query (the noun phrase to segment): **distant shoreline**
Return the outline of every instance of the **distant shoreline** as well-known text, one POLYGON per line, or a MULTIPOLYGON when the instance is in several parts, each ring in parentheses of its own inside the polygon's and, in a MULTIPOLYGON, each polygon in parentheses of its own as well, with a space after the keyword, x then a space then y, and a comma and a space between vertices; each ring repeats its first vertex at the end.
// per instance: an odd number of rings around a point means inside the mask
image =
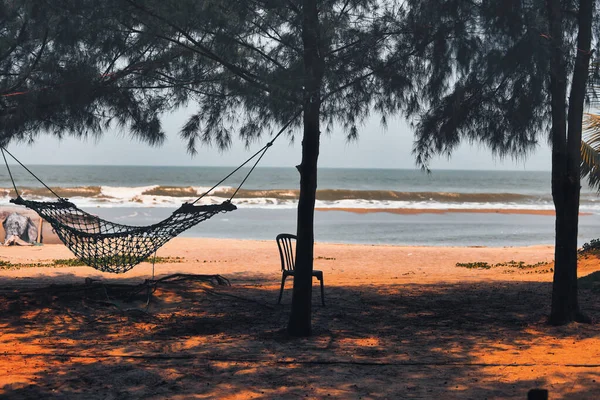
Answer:
MULTIPOLYGON (((336 211, 349 212, 358 214, 379 213, 387 213, 407 215, 418 214, 434 214, 457 213, 486 213, 509 214, 542 215, 547 216, 555 216, 555 210, 515 209, 475 209, 471 208, 459 209, 428 209, 406 208, 316 208, 315 211, 336 211)), ((586 212, 580 212, 579 216, 592 215, 592 213, 586 212)))

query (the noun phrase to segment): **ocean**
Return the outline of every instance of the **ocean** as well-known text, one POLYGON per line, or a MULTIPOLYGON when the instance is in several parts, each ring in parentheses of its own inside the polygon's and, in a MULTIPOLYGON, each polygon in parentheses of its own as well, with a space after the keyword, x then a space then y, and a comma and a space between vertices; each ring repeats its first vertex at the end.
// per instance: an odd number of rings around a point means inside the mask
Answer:
MULTIPOLYGON (((320 168, 315 220, 315 238, 323 242, 404 245, 451 246, 517 246, 554 243, 554 217, 550 215, 510 214, 492 212, 473 213, 468 210, 553 210, 549 172, 434 170, 429 174, 418 170, 320 168), (400 214, 385 212, 385 209, 456 210, 450 213, 428 213, 400 214), (348 212, 353 209, 373 212, 348 212)), ((166 217, 183 203, 194 200, 233 171, 234 167, 87 166, 31 165, 30 169, 53 190, 85 210, 106 219, 128 225, 145 225, 155 223, 166 217)), ((259 167, 252 173, 234 199, 238 210, 217 216, 185 232, 182 236, 271 240, 280 232, 295 232, 299 175, 295 168, 281 168, 259 167)), ((600 237, 600 196, 584 184, 582 190, 579 244, 600 237)), ((20 166, 11 166, 13 177, 23 197, 38 200, 50 200, 54 196, 20 166)), ((198 204, 220 203, 231 195, 249 171, 243 168, 200 200, 198 204)), ((14 192, 6 168, 0 170, 0 206, 7 205, 14 192)))

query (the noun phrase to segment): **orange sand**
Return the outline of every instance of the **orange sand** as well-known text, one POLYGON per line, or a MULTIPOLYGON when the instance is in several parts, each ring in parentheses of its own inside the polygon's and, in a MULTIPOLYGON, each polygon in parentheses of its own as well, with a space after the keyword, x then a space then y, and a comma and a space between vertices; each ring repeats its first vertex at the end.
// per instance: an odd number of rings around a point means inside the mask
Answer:
MULTIPOLYGON (((2 322, 0 328, 0 398, 124 398, 157 399, 327 398, 524 399, 531 387, 549 388, 551 398, 593 399, 600 393, 600 328, 596 325, 573 324, 565 327, 550 327, 544 322, 549 310, 552 276, 549 265, 523 270, 506 267, 476 270, 455 267, 457 262, 551 261, 553 253, 551 246, 489 248, 369 246, 318 243, 315 248, 315 266, 324 272, 327 307, 321 307, 318 290, 313 291, 313 337, 293 340, 284 333, 291 303, 291 282, 287 283, 282 305, 275 305, 280 283, 279 256, 274 241, 255 241, 178 238, 165 245, 157 255, 164 257, 185 257, 182 263, 156 264, 157 275, 179 272, 223 275, 231 280, 232 287, 211 287, 196 283, 159 287, 144 314, 144 297, 136 303, 125 303, 109 295, 102 301, 92 301, 82 293, 54 291, 32 292, 25 289, 53 283, 82 283, 86 277, 119 282, 137 282, 151 275, 152 265, 145 263, 122 275, 103 274, 87 267, 61 268, 31 268, 0 271, 2 322)), ((61 245, 0 248, 0 261, 27 263, 70 257, 69 251, 61 245)), ((600 317, 598 292, 588 288, 580 290, 581 307, 596 320, 600 317)), ((581 261, 580 276, 600 270, 600 260, 593 258, 581 261)))

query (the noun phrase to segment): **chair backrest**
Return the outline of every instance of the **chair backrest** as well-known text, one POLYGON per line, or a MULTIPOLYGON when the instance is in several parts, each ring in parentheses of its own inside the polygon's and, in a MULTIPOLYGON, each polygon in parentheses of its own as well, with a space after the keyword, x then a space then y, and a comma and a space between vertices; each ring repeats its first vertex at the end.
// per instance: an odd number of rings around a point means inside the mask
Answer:
POLYGON ((297 238, 296 235, 283 233, 278 235, 277 235, 276 239, 280 255, 281 261, 281 266, 282 270, 289 270, 291 271, 295 269, 295 243, 297 238))

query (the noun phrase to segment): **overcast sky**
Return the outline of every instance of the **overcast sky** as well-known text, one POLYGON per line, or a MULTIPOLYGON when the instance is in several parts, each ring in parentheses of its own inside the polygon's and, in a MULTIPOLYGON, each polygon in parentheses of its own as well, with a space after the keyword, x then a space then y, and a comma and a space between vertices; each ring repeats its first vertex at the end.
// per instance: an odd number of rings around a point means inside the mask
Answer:
MULTIPOLYGON (((61 141, 51 136, 43 136, 33 145, 10 145, 9 150, 25 164, 113 165, 218 166, 236 166, 244 161, 268 140, 266 136, 247 150, 240 141, 235 140, 231 149, 222 153, 214 148, 199 147, 197 156, 191 157, 186 150, 186 144, 176 135, 186 117, 181 113, 163 118, 163 125, 168 135, 167 141, 160 147, 152 147, 128 137, 126 132, 108 132, 99 140, 83 140, 69 138, 61 141)), ((343 132, 339 129, 322 137, 319 161, 319 167, 362 168, 390 168, 409 169, 416 168, 412 150, 413 135, 407 124, 400 120, 390 122, 386 131, 381 127, 378 117, 374 117, 360 129, 360 140, 348 143, 343 132)), ((476 146, 462 145, 450 159, 438 158, 431 165, 432 169, 522 170, 534 171, 549 170, 551 161, 549 146, 541 142, 539 148, 525 160, 517 161, 510 158, 502 160, 494 157, 488 149, 476 146)), ((288 167, 298 165, 301 158, 300 131, 293 145, 287 137, 280 137, 261 162, 262 166, 288 167)))

